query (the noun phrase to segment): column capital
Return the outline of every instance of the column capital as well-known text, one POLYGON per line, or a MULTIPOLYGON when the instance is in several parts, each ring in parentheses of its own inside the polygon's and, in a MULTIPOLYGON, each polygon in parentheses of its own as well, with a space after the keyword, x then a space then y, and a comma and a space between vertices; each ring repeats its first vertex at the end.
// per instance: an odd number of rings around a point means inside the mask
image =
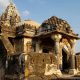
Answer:
POLYGON ((71 43, 76 43, 76 39, 70 39, 71 43))
POLYGON ((52 39, 59 42, 62 37, 62 35, 60 34, 53 34, 51 37, 52 39))
POLYGON ((72 46, 74 46, 76 42, 76 39, 70 39, 70 42, 72 46))

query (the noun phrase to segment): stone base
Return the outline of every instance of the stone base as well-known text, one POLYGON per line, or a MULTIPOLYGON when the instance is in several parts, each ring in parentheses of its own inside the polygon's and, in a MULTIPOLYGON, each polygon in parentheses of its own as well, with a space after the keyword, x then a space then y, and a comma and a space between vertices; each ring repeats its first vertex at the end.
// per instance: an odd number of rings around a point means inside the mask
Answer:
POLYGON ((56 74, 60 76, 62 76, 62 74, 60 70, 57 70, 56 74))
POLYGON ((62 76, 62 74, 60 70, 52 70, 54 71, 47 72, 43 75, 55 75, 53 74, 60 76, 62 76))
POLYGON ((70 76, 71 75, 77 74, 77 70, 75 69, 70 69, 69 72, 70 76))
POLYGON ((58 76, 62 75, 61 71, 59 71, 61 70, 54 68, 57 67, 56 65, 52 64, 46 64, 46 67, 44 75, 55 75, 53 74, 58 75, 60 75, 58 76))

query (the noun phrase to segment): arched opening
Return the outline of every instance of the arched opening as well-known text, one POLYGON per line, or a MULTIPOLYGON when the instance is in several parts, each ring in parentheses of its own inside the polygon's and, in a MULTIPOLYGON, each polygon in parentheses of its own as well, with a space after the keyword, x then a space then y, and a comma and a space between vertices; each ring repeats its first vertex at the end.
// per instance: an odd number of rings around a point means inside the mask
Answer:
POLYGON ((69 59, 69 56, 67 52, 63 49, 62 50, 62 71, 64 72, 68 72, 70 65, 69 61, 70 63, 69 59))

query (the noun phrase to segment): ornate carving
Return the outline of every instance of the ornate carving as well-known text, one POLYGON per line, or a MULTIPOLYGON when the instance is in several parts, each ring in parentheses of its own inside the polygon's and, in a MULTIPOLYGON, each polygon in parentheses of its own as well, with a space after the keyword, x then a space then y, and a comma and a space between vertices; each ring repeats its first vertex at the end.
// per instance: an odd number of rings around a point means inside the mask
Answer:
POLYGON ((8 6, 4 13, 3 13, 1 17, 1 21, 9 21, 9 24, 12 26, 17 25, 15 24, 21 21, 20 16, 17 10, 15 5, 11 2, 8 6))

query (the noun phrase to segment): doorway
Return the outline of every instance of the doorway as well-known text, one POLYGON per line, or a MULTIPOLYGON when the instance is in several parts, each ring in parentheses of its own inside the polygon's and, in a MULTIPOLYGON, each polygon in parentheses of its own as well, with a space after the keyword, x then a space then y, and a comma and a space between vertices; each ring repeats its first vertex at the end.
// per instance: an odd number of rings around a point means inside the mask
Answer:
POLYGON ((64 49, 62 51, 62 71, 64 72, 68 71, 69 67, 69 62, 68 55, 64 49))

